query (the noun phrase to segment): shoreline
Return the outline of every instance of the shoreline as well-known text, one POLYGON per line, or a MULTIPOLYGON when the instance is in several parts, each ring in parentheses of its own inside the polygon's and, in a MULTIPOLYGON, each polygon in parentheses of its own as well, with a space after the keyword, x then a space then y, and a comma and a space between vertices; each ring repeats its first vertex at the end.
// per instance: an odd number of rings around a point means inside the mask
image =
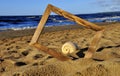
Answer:
MULTIPOLYGON (((28 29, 20 30, 9 30, 1 31, 0 34, 0 39, 6 39, 4 38, 8 39, 6 38, 12 38, 26 36, 32 36, 34 33, 36 28, 32 29, 28 29)), ((51 32, 60 31, 72 29, 77 29, 86 28, 77 24, 74 25, 68 25, 56 26, 44 27, 43 31, 42 32, 42 33, 51 32)), ((114 22, 110 23, 94 23, 100 26, 105 26, 115 24, 119 24, 120 22, 114 22)))

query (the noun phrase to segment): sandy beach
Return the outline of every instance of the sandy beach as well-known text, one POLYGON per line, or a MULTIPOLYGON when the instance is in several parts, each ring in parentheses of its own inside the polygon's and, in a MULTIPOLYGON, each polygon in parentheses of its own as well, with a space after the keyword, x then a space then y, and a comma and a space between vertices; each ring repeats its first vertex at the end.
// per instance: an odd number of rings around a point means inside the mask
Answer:
POLYGON ((66 26, 62 26, 46 27, 43 31, 41 37, 40 35, 39 43, 40 43, 50 48, 53 48, 59 51, 61 51, 62 46, 65 42, 70 41, 76 43, 80 48, 76 54, 77 56, 78 54, 79 58, 73 60, 63 61, 58 60, 47 54, 31 46, 29 46, 30 41, 34 33, 35 29, 21 30, 15 31, 11 30, 0 32, 0 76, 120 76, 120 23, 96 23, 99 25, 105 27, 105 31, 99 44, 97 51, 91 59, 84 59, 84 52, 87 51, 89 45, 92 39, 96 32, 90 29, 87 29, 80 26, 74 25, 66 26), (84 50, 83 54, 80 54, 82 50, 83 52, 84 50))

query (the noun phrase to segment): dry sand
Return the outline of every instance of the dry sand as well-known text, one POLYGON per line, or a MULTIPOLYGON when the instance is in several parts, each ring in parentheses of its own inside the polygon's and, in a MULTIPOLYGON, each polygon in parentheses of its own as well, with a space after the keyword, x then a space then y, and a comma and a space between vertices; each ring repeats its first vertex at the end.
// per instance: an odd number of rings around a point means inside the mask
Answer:
POLYGON ((29 43, 31 39, 35 29, 18 31, 13 31, 9 30, 9 31, 0 32, 0 76, 120 76, 120 23, 102 23, 98 25, 106 25, 104 26, 106 29, 100 42, 98 48, 97 52, 94 54, 93 58, 89 59, 84 59, 84 53, 87 49, 91 40, 95 33, 96 32, 89 29, 87 29, 77 26, 70 26, 52 27, 48 27, 44 29, 44 31, 40 37, 39 43, 40 43, 51 48, 58 49, 56 50, 61 51, 61 47, 65 42, 70 41, 71 41, 77 44, 80 48, 76 54, 77 56, 78 54, 79 58, 72 60, 62 62, 51 56, 42 52, 42 51, 36 49, 36 48, 29 46, 29 43))

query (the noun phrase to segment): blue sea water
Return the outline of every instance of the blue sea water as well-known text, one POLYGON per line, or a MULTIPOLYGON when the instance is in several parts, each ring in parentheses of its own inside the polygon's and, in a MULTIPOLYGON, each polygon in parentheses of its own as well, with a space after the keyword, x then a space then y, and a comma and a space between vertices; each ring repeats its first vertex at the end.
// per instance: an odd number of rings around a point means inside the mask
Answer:
MULTIPOLYGON (((36 28, 42 16, 30 15, 32 16, 0 16, 0 30, 6 30, 10 29, 15 30, 27 29, 36 28)), ((77 14, 76 16, 80 17, 91 22, 120 22, 120 12, 105 12, 107 13, 103 13, 87 14, 77 14)), ((76 24, 76 23, 65 18, 61 16, 57 15, 50 15, 45 25, 47 27, 52 26, 56 26, 69 25, 76 24)))

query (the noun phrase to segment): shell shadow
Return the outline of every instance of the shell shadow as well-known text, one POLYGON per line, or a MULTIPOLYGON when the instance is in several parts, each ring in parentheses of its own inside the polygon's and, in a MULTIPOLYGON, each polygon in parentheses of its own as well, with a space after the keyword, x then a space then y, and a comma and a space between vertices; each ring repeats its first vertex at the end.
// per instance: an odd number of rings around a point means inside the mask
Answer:
POLYGON ((75 54, 80 58, 83 58, 85 56, 84 52, 87 51, 88 47, 81 49, 75 54))

